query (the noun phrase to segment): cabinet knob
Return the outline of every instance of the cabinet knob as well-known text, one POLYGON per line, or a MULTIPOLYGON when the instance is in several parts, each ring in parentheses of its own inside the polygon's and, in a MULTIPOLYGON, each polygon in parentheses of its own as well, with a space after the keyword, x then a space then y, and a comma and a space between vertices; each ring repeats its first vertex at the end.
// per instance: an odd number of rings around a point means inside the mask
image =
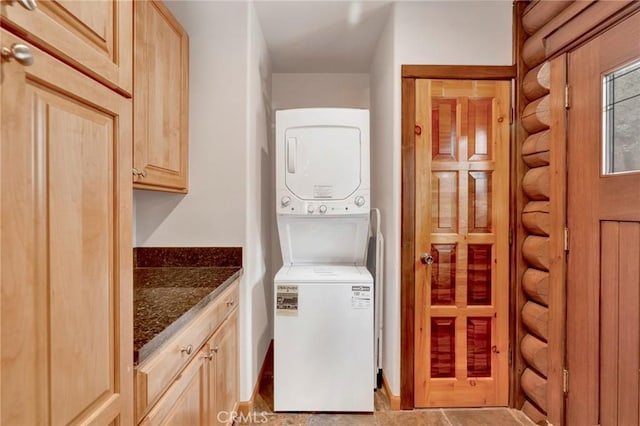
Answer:
POLYGON ((228 300, 227 302, 226 300, 226 305, 229 307, 233 306, 235 302, 233 301, 235 300, 228 300))
POLYGON ((211 352, 216 353, 218 353, 219 349, 219 346, 217 346, 213 348, 212 347, 211 352))
POLYGON ((189 355, 191 354, 193 349, 192 345, 188 345, 187 347, 184 347, 180 349, 181 354, 182 353, 187 353, 185 354, 189 355))
POLYGON ((137 168, 132 168, 132 172, 133 176, 138 177, 146 177, 147 175, 147 174, 146 170, 139 171, 137 168))
POLYGON ((27 45, 20 43, 15 43, 10 47, 3 47, 0 51, 0 55, 4 58, 8 60, 12 58, 22 65, 29 66, 33 64, 34 60, 33 54, 31 53, 29 48, 27 45))
MULTIPOLYGON (((26 9, 30 11, 34 11, 37 7, 37 1, 35 0, 17 0, 19 4, 26 9)), ((13 5, 16 1, 16 0, 10 1, 13 5)))
POLYGON ((214 355, 210 350, 208 353, 202 356, 202 358, 209 360, 209 361, 213 360, 214 355))

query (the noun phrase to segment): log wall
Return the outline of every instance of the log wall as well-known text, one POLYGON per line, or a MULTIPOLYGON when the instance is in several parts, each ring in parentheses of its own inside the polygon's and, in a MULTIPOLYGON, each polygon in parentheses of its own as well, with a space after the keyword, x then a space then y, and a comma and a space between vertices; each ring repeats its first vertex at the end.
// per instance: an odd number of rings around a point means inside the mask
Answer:
POLYGON ((566 226, 566 109, 571 107, 571 99, 565 99, 565 87, 567 83, 567 52, 581 45, 611 26, 640 10, 640 2, 632 0, 607 1, 603 0, 516 0, 517 12, 515 37, 518 69, 518 123, 516 152, 521 155, 521 161, 516 167, 519 179, 522 199, 518 199, 519 220, 517 253, 518 301, 518 328, 519 356, 516 360, 517 374, 522 393, 517 401, 520 408, 536 423, 546 421, 557 426, 564 424, 564 405, 563 374, 566 338, 565 333, 565 304, 571 302, 566 300, 566 255, 564 243, 564 231, 566 226))
POLYGON ((526 38, 520 50, 521 62, 526 68, 519 85, 526 102, 520 117, 520 123, 526 132, 522 141, 521 152, 525 170, 521 185, 522 191, 526 199, 521 215, 521 221, 525 234, 520 253, 526 264, 520 284, 525 299, 519 315, 525 331, 520 341, 521 368, 520 385, 525 398, 519 408, 536 423, 548 420, 549 353, 548 349, 550 297, 549 278, 550 261, 549 242, 551 231, 550 198, 551 188, 550 155, 554 145, 551 135, 552 118, 551 109, 551 66, 545 55, 543 29, 560 13, 571 5, 573 1, 535 1, 530 3, 524 11, 520 23, 526 38))

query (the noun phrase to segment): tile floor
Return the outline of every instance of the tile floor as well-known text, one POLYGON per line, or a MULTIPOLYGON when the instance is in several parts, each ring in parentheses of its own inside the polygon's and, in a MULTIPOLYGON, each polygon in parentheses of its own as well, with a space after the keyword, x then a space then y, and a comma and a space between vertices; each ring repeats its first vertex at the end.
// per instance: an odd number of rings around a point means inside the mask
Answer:
POLYGON ((235 422, 236 426, 247 425, 263 425, 346 426, 374 426, 378 425, 401 426, 526 426, 536 425, 519 410, 504 408, 459 409, 422 409, 410 411, 394 411, 390 409, 388 398, 382 389, 375 392, 375 412, 371 414, 343 414, 307 413, 273 413, 273 371, 265 371, 255 403, 254 411, 245 419, 240 418, 235 422))

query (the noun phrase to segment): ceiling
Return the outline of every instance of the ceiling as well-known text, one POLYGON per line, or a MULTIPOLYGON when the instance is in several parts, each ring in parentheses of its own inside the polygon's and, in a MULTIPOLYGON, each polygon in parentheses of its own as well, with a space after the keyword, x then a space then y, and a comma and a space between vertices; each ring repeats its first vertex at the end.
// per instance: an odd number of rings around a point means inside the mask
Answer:
POLYGON ((272 71, 276 73, 367 73, 376 44, 385 25, 391 9, 391 1, 316 1, 299 0, 295 1, 255 1, 255 5, 272 61, 272 71))

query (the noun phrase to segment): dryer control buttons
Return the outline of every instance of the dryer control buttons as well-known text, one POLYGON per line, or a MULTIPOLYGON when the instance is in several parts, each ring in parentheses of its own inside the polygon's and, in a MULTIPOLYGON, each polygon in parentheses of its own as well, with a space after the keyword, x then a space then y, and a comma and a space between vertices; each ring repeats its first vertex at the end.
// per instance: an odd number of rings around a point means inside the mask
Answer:
POLYGON ((365 203, 365 198, 362 196, 357 196, 355 199, 355 203, 358 207, 362 207, 365 203))
POLYGON ((313 213, 315 211, 315 207, 313 205, 309 205, 307 208, 307 212, 309 213, 313 213))
POLYGON ((319 208, 319 213, 323 214, 326 213, 327 209, 326 205, 320 205, 319 208))
POLYGON ((290 205, 291 201, 290 197, 286 196, 283 196, 281 200, 281 205, 284 207, 286 207, 290 205))

